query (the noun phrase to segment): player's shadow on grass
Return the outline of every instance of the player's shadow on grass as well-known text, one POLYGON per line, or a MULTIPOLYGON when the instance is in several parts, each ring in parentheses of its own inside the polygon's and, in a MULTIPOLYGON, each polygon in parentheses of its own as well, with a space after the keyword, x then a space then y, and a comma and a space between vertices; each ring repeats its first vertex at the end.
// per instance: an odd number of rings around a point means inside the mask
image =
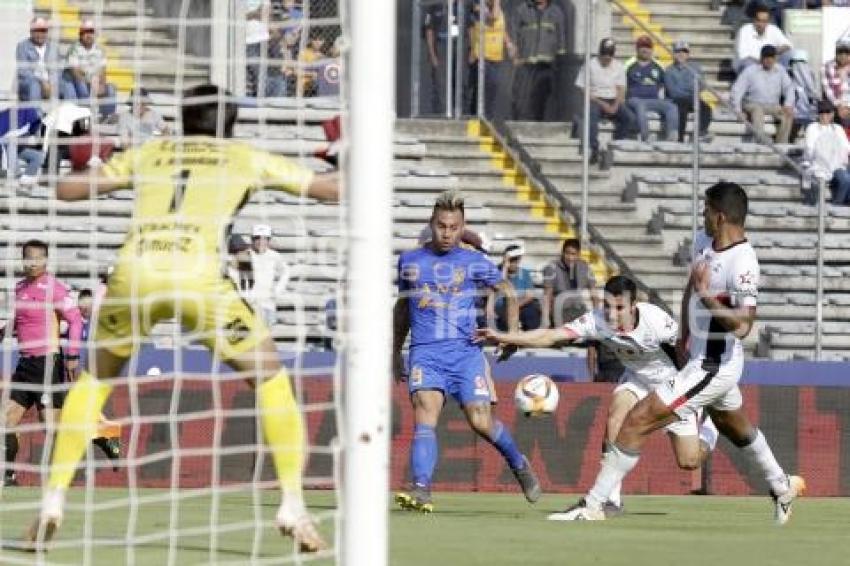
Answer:
POLYGON ((408 515, 414 517, 433 517, 437 518, 441 517, 464 518, 481 518, 485 516, 488 518, 506 518, 510 519, 524 517, 524 513, 514 511, 496 512, 491 510, 459 509, 441 509, 437 510, 432 513, 423 513, 418 511, 406 510, 395 507, 390 509, 390 513, 395 516, 403 516, 408 515))
POLYGON ((36 553, 26 546, 24 540, 12 541, 3 541, 0 545, 0 550, 5 551, 11 551, 19 553, 32 554, 36 553))
MULTIPOLYGON (((669 516, 671 513, 660 511, 637 511, 627 510, 625 513, 617 517, 611 518, 606 520, 615 520, 615 521, 632 516, 637 517, 662 517, 669 516)), ((541 511, 542 516, 547 516, 550 514, 563 512, 563 509, 550 509, 552 510, 541 511)))
MULTIPOLYGON (((252 554, 251 550, 242 550, 222 548, 216 548, 216 555, 225 555, 236 558, 250 558, 252 554)), ((209 553, 209 545, 196 545, 179 543, 174 546, 179 551, 205 553, 209 553)), ((145 543, 137 545, 137 552, 146 549, 150 550, 169 549, 168 543, 145 543)), ((261 559, 274 557, 279 555, 272 552, 258 552, 257 557, 261 559)))

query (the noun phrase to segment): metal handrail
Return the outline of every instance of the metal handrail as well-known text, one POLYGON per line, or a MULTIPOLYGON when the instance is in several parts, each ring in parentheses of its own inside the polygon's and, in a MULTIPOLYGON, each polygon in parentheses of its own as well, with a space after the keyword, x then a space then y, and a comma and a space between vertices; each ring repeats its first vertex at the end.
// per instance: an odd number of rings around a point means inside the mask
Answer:
MULTIPOLYGON (((576 205, 560 192, 542 171, 540 164, 525 148, 521 142, 517 139, 505 122, 493 122, 486 118, 482 118, 481 122, 521 170, 524 176, 533 182, 538 189, 542 189, 549 198, 556 201, 562 212, 566 211, 575 218, 577 224, 582 222, 581 206, 576 205)), ((587 224, 587 229, 593 243, 604 251, 606 259, 614 263, 620 272, 634 281, 640 291, 646 293, 650 301, 673 315, 672 310, 656 291, 644 283, 630 268, 626 262, 614 249, 604 236, 593 225, 587 224)))

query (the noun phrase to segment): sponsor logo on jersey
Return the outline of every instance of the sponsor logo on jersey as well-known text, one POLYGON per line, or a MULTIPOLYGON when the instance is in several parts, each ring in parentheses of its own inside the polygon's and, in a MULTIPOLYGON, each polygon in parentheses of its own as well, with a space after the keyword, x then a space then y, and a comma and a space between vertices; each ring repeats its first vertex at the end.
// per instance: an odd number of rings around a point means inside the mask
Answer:
POLYGON ((225 339, 232 345, 236 344, 247 338, 250 333, 250 329, 239 317, 224 325, 225 339))
POLYGON ((750 270, 738 276, 738 281, 739 285, 752 285, 754 276, 750 270))

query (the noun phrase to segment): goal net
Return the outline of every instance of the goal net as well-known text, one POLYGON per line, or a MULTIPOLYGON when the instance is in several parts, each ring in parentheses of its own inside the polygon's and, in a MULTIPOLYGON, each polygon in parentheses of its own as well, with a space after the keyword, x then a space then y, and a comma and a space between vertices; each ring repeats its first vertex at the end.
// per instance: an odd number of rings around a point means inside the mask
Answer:
MULTIPOLYGON (((181 100, 187 88, 210 82, 228 90, 217 102, 235 102, 239 112, 232 134, 237 141, 321 173, 338 172, 346 193, 342 204, 328 204, 285 190, 253 191, 232 220, 219 192, 250 172, 224 168, 206 199, 190 196, 191 180, 176 174, 165 222, 180 232, 197 219, 185 208, 193 197, 200 208, 222 205, 223 215, 196 229, 218 234, 216 257, 223 278, 272 335, 278 357, 285 365, 304 418, 307 453, 303 478, 307 506, 329 548, 319 553, 328 564, 359 555, 346 526, 386 531, 387 387, 376 375, 389 377, 391 94, 379 93, 370 100, 372 115, 364 116, 370 86, 345 75, 371 52, 391 68, 392 56, 380 55, 376 42, 392 52, 393 3, 382 0, 373 5, 388 12, 364 18, 364 7, 341 0, 136 0, 23 0, 11 3, 4 30, 0 93, 7 125, 3 132, 2 229, 4 236, 2 406, 25 410, 22 418, 5 422, 4 486, 0 492, 0 562, 7 564, 279 564, 312 559, 278 534, 276 515, 281 496, 272 453, 264 441, 258 392, 248 384, 257 372, 232 370, 223 351, 251 331, 251 321, 199 316, 197 309, 227 310, 197 288, 183 254, 198 242, 174 236, 168 244, 139 236, 140 196, 130 188, 97 195, 97 178, 129 151, 151 141, 176 147, 185 160, 190 140, 181 117, 181 100), (90 445, 68 490, 63 522, 47 553, 28 555, 18 551, 27 524, 37 518, 55 444, 59 412, 37 410, 68 389, 79 374, 67 361, 58 380, 50 368, 30 384, 20 384, 22 360, 31 359, 18 316, 27 308, 41 310, 46 341, 61 333, 62 357, 72 359, 77 327, 72 310, 82 314, 81 340, 95 341, 96 328, 119 328, 123 321, 97 314, 115 302, 113 277, 134 260, 120 249, 136 235, 137 252, 158 247, 182 276, 161 292, 183 297, 165 313, 148 294, 146 304, 130 305, 128 321, 136 349, 114 384, 96 435, 110 442, 90 445), (63 310, 55 307, 55 289, 39 299, 15 289, 29 274, 21 260, 25 243, 34 239, 47 243, 47 272, 68 287, 63 310), (57 199, 57 187, 73 168, 85 167, 91 199, 69 202, 57 199), (350 497, 342 487, 365 477, 378 484, 350 497), (22 407, 18 391, 50 394, 22 407), (344 149, 360 138, 380 155, 344 149), (372 380, 345 394, 344 384, 359 381, 369 371, 372 380), (378 217, 359 205, 345 204, 359 195, 378 217), (356 498, 377 494, 368 510, 356 498), (363 55, 356 55, 358 21, 363 55), (119 443, 117 459, 106 455, 119 443), (369 438, 358 447, 349 438, 369 438)), ((133 298, 150 273, 146 264, 127 285, 133 298)), ((252 351, 256 368, 268 363, 259 346, 252 351)), ((392 70, 371 86, 379 90, 391 85, 392 70)), ((130 174, 134 185, 142 183, 138 158, 130 174)), ((220 112, 215 131, 224 135, 227 117, 220 112)), ((51 345, 35 352, 53 360, 51 345)))

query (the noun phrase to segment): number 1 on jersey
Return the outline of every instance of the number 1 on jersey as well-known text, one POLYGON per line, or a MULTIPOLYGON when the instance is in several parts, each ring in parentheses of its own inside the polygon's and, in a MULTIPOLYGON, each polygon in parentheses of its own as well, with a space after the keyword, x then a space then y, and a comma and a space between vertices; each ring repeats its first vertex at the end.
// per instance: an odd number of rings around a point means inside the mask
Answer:
POLYGON ((188 169, 183 169, 173 177, 174 185, 172 198, 169 209, 169 213, 174 213, 178 211, 182 205, 184 200, 189 178, 191 171, 188 169))

